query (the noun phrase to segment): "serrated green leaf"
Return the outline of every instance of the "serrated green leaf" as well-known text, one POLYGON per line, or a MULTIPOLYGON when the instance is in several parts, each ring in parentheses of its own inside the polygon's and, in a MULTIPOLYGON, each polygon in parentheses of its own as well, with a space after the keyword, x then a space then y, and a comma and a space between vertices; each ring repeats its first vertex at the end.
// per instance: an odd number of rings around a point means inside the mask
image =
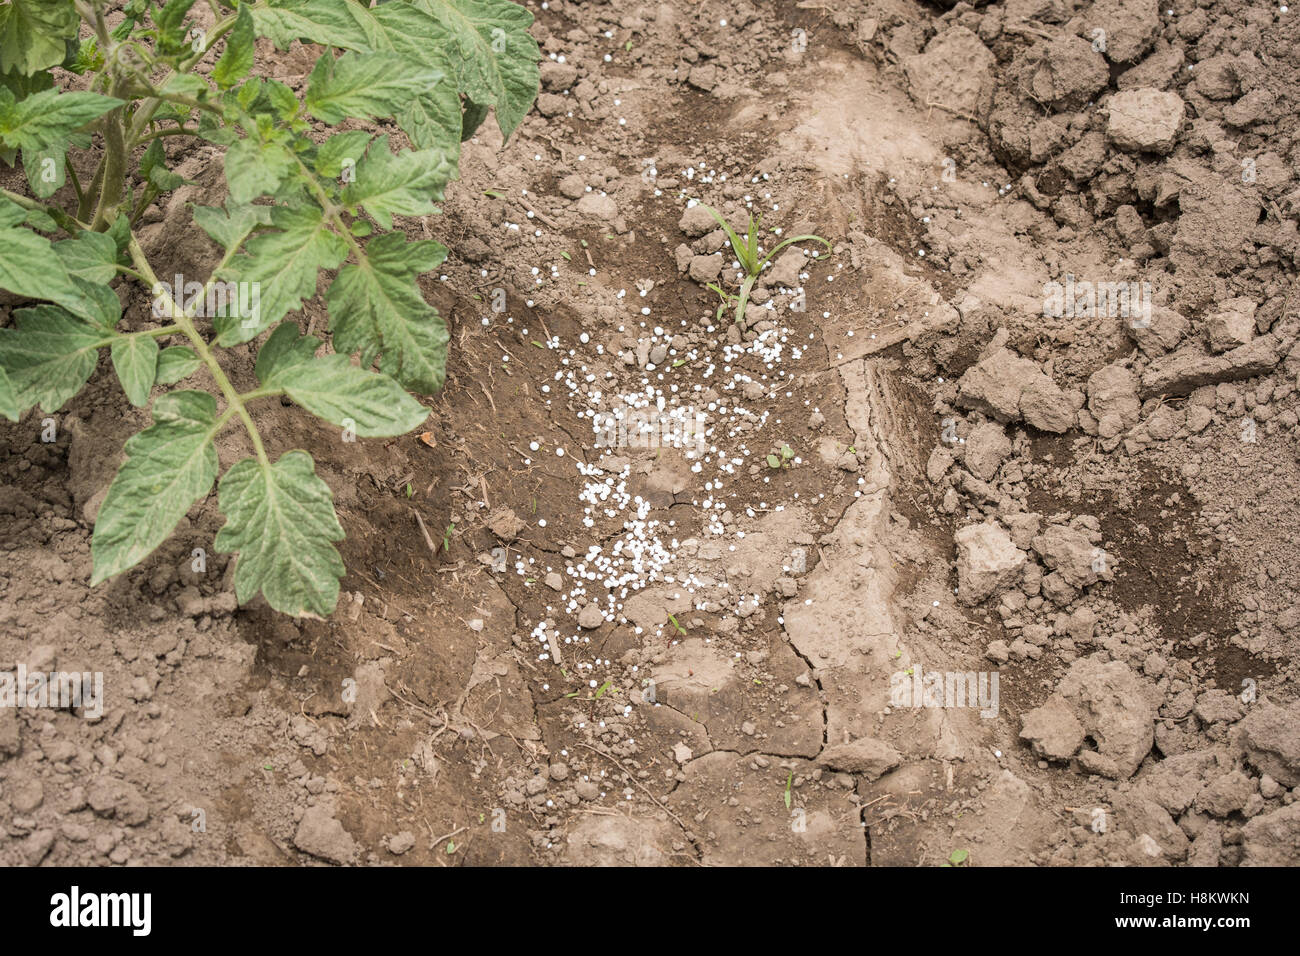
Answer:
POLYGON ((96 520, 92 541, 92 586, 134 566, 165 540, 192 505, 210 491, 218 470, 218 458, 212 439, 216 429, 216 400, 206 392, 180 390, 163 395, 153 405, 153 424, 126 441, 125 450, 128 457, 112 481, 96 520))
POLYGON ((119 99, 89 92, 62 92, 56 89, 43 90, 16 102, 10 90, 0 88, 0 145, 18 149, 38 151, 49 149, 64 150, 69 137, 76 130, 124 102, 119 99))
POLYGON ((59 258, 53 253, 51 241, 23 226, 26 216, 22 208, 6 199, 0 197, 0 287, 23 297, 57 302, 76 314, 92 319, 97 317, 82 288, 76 285, 59 258))
POLYGON ((508 0, 414 0, 414 6, 429 13, 440 25, 448 38, 459 45, 457 84, 460 91, 476 103, 495 106, 498 124, 504 137, 508 138, 531 108, 539 89, 539 47, 527 30, 535 18, 528 10, 508 0))
POLYGON ((167 52, 176 52, 186 46, 186 32, 184 28, 184 19, 196 0, 168 0, 161 10, 151 14, 153 20, 158 32, 160 46, 167 52))
POLYGON ((269 0, 264 4, 257 5, 253 11, 258 34, 269 38, 279 49, 284 50, 296 39, 353 50, 374 50, 379 39, 378 30, 370 11, 349 0, 269 0))
POLYGON ((259 378, 266 387, 284 389, 289 398, 318 417, 336 425, 350 427, 361 437, 390 437, 408 432, 425 420, 429 410, 416 401, 391 378, 353 365, 347 355, 335 354, 313 358, 318 342, 313 338, 295 339, 297 330, 286 322, 278 328, 265 347, 274 351, 265 361, 259 355, 258 366, 259 378))
POLYGON ((25 224, 39 231, 52 233, 57 232, 60 228, 57 223, 49 214, 37 209, 26 210, 25 224))
POLYGON ((251 8, 248 3, 240 3, 234 27, 227 36, 225 49, 212 71, 212 77, 222 91, 233 86, 250 73, 254 62, 254 45, 255 37, 254 22, 251 8))
POLYGON ((263 233, 248 241, 245 255, 237 256, 223 272, 223 278, 238 282, 256 283, 258 303, 257 315, 252 317, 228 316, 214 318, 218 344, 226 347, 250 340, 281 319, 287 313, 301 308, 303 300, 315 294, 318 270, 336 268, 347 255, 346 241, 329 229, 321 211, 316 208, 295 209, 278 207, 272 212, 272 223, 279 231, 263 233))
POLYGON ((326 123, 336 124, 347 118, 393 117, 412 98, 422 93, 442 79, 442 73, 396 54, 348 52, 336 59, 331 51, 326 51, 317 61, 310 76, 304 104, 310 113, 326 123))
POLYGON ((211 89, 200 76, 190 73, 183 74, 173 74, 165 83, 162 88, 163 92, 198 99, 204 99, 212 93, 211 89))
POLYGON ((47 199, 60 189, 66 181, 66 148, 51 147, 39 150, 24 149, 21 153, 25 176, 32 193, 37 199, 47 199))
POLYGON ((88 92, 63 93, 57 89, 47 89, 17 100, 10 89, 0 86, 0 150, 7 152, 17 149, 22 150, 25 172, 29 187, 38 198, 47 198, 63 185, 65 174, 65 156, 70 144, 88 142, 77 130, 124 101, 88 92))
POLYGON ((296 167, 292 157, 281 143, 263 141, 251 135, 243 139, 233 142, 227 150, 224 160, 224 169, 232 200, 241 204, 247 203, 261 195, 277 193, 283 182, 294 172, 296 167))
POLYGON ((20 416, 20 408, 18 402, 18 393, 4 369, 0 366, 0 414, 12 421, 17 422, 20 416))
POLYGON ((86 319, 110 335, 122 315, 122 306, 116 292, 107 284, 92 283, 74 275, 71 282, 80 292, 79 303, 86 319))
POLYGON ((445 80, 439 82, 434 88, 413 99, 396 114, 396 121, 417 149, 440 149, 445 152, 449 161, 454 165, 459 164, 462 122, 460 99, 453 84, 445 80))
POLYGON ((456 168, 441 149, 405 150, 395 155, 390 151, 388 135, 377 137, 356 169, 356 181, 343 189, 343 202, 350 206, 362 205, 383 229, 392 229, 392 215, 422 216, 438 211, 432 203, 442 200, 446 183, 456 175, 456 168))
POLYGON ((264 384, 271 380, 278 374, 292 366, 312 361, 316 351, 322 342, 313 336, 301 336, 296 326, 291 323, 282 323, 272 333, 259 351, 255 366, 255 373, 259 381, 264 384))
MULTIPOLYGON (((14 94, 15 99, 20 99, 39 91, 53 88, 54 84, 53 75, 47 70, 41 70, 29 76, 15 70, 0 70, 0 87, 4 87, 14 94)), ((4 61, 4 57, 0 55, 0 61, 4 61)))
POLYGON ((327 299, 335 351, 345 354, 360 352, 362 365, 367 367, 382 353, 380 368, 407 388, 427 394, 438 391, 444 381, 448 332, 440 315, 423 299, 416 282, 417 275, 435 268, 445 258, 446 249, 434 241, 407 242, 401 233, 389 233, 371 240, 358 264, 344 266, 328 290, 327 299))
POLYGON ((393 2, 369 8, 349 0, 272 0, 253 9, 259 34, 269 37, 283 50, 297 38, 357 52, 399 53, 419 69, 428 66, 443 74, 445 78, 406 100, 400 105, 395 118, 417 149, 443 147, 452 161, 458 161, 461 115, 449 44, 443 41, 446 31, 428 14, 409 3, 393 2))
POLYGON ((74 238, 53 243, 53 250, 69 274, 92 284, 105 285, 111 281, 116 274, 117 250, 116 244, 111 236, 86 230, 74 238))
POLYGON ((74 5, 66 0, 11 0, 0 7, 0 65, 26 75, 61 64, 66 56, 65 40, 76 37, 80 20, 74 5))
POLYGON ((222 553, 238 552, 234 578, 237 599, 244 604, 260 590, 273 608, 289 615, 329 614, 337 603, 339 581, 346 569, 333 543, 345 537, 336 517, 330 488, 315 474, 311 456, 303 450, 286 452, 274 465, 264 466, 254 458, 243 459, 228 470, 219 483, 219 507, 228 519, 215 538, 215 547, 222 553))
POLYGON ((166 385, 183 380, 196 372, 202 363, 196 353, 188 347, 174 346, 161 350, 157 359, 155 384, 166 385))
POLYGON ((245 205, 229 202, 223 207, 193 207, 194 221, 220 246, 227 251, 237 248, 256 228, 270 224, 272 208, 264 206, 245 205))
POLYGON ((110 349, 111 360, 123 389, 132 405, 139 407, 147 405, 155 379, 159 360, 159 348, 155 339, 146 335, 128 335, 119 337, 112 342, 110 349))
POLYGON ((366 131, 352 130, 335 134, 328 139, 317 149, 312 167, 319 176, 332 179, 341 176, 345 165, 345 161, 349 160, 354 173, 356 164, 363 154, 372 134, 366 131))
POLYGON ((168 192, 177 188, 186 182, 185 178, 167 169, 165 162, 166 158, 161 139, 155 139, 147 149, 141 159, 139 169, 142 178, 153 186, 159 192, 168 192))
POLYGON ((15 311, 16 328, 0 329, 0 367, 6 371, 23 407, 39 404, 45 412, 53 412, 60 408, 82 388, 95 369, 99 348, 107 338, 103 330, 57 306, 44 305, 15 311))

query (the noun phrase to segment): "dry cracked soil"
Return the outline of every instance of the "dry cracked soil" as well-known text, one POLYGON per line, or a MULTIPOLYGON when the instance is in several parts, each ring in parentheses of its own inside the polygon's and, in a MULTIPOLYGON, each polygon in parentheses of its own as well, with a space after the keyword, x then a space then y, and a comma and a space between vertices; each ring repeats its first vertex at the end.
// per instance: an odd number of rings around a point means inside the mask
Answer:
MULTIPOLYGON (((452 257, 422 288, 452 329, 448 380, 421 435, 352 442, 291 406, 265 412, 271 453, 305 446, 333 491, 344 529, 345 595, 329 620, 295 620, 234 601, 229 558, 215 553, 216 495, 201 502, 159 551, 127 575, 90 589, 90 528, 127 436, 146 422, 104 370, 60 414, 0 425, 0 668, 103 672, 103 715, 0 707, 0 863, 12 865, 1051 865, 1300 865, 1300 393, 1300 238, 1300 16, 1283 6, 1219 0, 1021 0, 990 3, 528 0, 544 59, 539 103, 507 144, 487 125, 469 142, 442 216, 399 222, 409 235, 445 241, 452 257), (807 232, 830 240, 788 246, 762 275, 743 323, 723 313, 709 282, 738 283, 726 238, 697 200, 738 226, 761 213, 764 245, 807 232)), ((190 182, 147 213, 143 242, 163 273, 207 274, 217 251, 191 223, 188 204, 221 202, 225 189, 214 152, 172 145, 171 161, 190 182)), ((313 57, 258 48, 274 76, 300 88, 313 57)), ((235 384, 252 382, 252 347, 232 350, 235 384)), ((304 330, 325 325, 319 298, 296 316, 304 330)), ((142 293, 124 321, 148 321, 142 293)), ((248 451, 231 432, 222 460, 248 451)))

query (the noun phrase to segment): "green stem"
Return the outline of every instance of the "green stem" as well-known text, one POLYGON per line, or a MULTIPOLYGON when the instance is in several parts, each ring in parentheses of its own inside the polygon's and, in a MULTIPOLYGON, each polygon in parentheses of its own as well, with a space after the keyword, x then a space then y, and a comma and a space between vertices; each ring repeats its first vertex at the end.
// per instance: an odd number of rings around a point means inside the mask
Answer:
POLYGON ((92 231, 103 231, 109 223, 108 215, 120 202, 126 174, 126 148, 124 132, 122 106, 107 113, 103 126, 105 145, 105 154, 102 166, 103 174, 97 207, 91 225, 92 231))
POLYGON ((27 210, 44 212, 52 218, 66 231, 73 236, 88 228, 86 223, 71 216, 57 207, 48 205, 6 189, 0 189, 0 195, 27 210))
POLYGON ((79 204, 83 201, 84 195, 74 166, 69 159, 65 156, 65 169, 73 186, 79 204))
MULTIPOLYGON (((165 86, 172 76, 189 73, 206 55, 217 41, 234 27, 237 17, 231 17, 215 25, 212 31, 207 35, 203 49, 180 63, 173 73, 164 78, 160 86, 165 86)), ((162 96, 155 92, 150 98, 143 100, 130 130, 130 138, 133 144, 138 144, 146 127, 163 101, 170 99, 178 103, 182 100, 162 96)), ((210 107, 219 113, 219 109, 210 107)))
MULTIPOLYGON (((259 433, 239 394, 234 388, 212 352, 208 344, 195 328, 192 319, 175 301, 164 286, 161 295, 177 326, 190 341, 196 353, 209 370, 227 403, 227 409, 220 420, 223 425, 233 414, 241 419, 249 435, 259 462, 264 469, 269 469, 270 463, 259 433)), ((128 243, 129 254, 136 268, 151 288, 161 286, 136 238, 133 234, 128 243)))
POLYGON ((741 286, 736 307, 736 322, 739 323, 743 321, 749 297, 757 278, 757 274, 751 274, 746 277, 741 286))
POLYGON ((290 154, 298 164, 309 188, 325 216, 336 228, 348 243, 360 263, 364 259, 364 250, 340 215, 341 209, 329 197, 313 173, 296 154, 290 154))

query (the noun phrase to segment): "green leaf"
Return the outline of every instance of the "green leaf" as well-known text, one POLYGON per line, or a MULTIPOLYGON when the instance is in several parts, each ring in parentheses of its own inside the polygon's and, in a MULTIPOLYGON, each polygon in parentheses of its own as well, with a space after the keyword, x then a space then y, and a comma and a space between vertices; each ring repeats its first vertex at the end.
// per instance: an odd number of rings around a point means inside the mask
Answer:
POLYGON ((296 326, 290 323, 283 323, 274 330, 260 349, 255 364, 255 373, 260 383, 266 384, 283 371, 300 364, 311 362, 321 342, 313 336, 301 336, 296 326))
POLYGON ((41 210, 34 209, 26 211, 24 223, 37 231, 53 233, 58 231, 60 227, 53 217, 41 210))
POLYGON ((374 141, 356 169, 356 181, 343 190, 343 202, 350 206, 362 205, 383 229, 392 229, 392 215, 424 216, 438 211, 433 202, 442 200, 445 186, 456 173, 456 168, 439 148, 419 151, 405 150, 395 155, 390 151, 388 136, 384 135, 374 141))
POLYGON ((12 421, 17 422, 20 416, 20 408, 18 402, 18 393, 4 369, 0 366, 0 414, 12 421))
POLYGON ((950 855, 948 861, 951 865, 958 866, 966 861, 969 857, 969 851, 965 849, 955 849, 950 855))
MULTIPOLYGON (((53 75, 47 70, 41 70, 30 76, 12 70, 8 71, 0 70, 0 86, 12 91, 16 99, 21 99, 33 93, 46 89, 51 89, 54 85, 53 75)), ((0 56, 0 61, 4 60, 4 56, 0 56)))
POLYGON ((445 29, 427 13, 409 3, 391 2, 369 8, 349 0, 270 0, 253 8, 259 33, 269 37, 283 50, 297 38, 357 52, 396 53, 406 58, 416 70, 431 67, 446 77, 414 96, 405 98, 395 118, 417 149, 443 147, 451 160, 458 161, 461 126, 460 102, 445 29))
POLYGON ((9 90, 0 87, 0 145, 25 150, 39 151, 48 149, 65 150, 68 139, 73 132, 125 101, 89 92, 62 92, 56 89, 45 90, 16 101, 9 90))
POLYGON ((48 147, 40 150, 24 149, 21 153, 27 183, 35 197, 39 199, 47 199, 64 186, 66 175, 66 148, 48 147))
POLYGON ((417 275, 435 268, 445 258, 446 249, 436 242, 425 240, 408 243, 401 233, 389 233, 371 240, 358 264, 344 266, 326 293, 335 350, 341 353, 361 352, 361 364, 367 368, 382 352, 380 368, 407 388, 428 394, 438 391, 444 381, 448 332, 440 315, 423 299, 416 282, 417 275))
POLYGON ((315 473, 311 456, 303 450, 286 452, 274 465, 265 466, 251 457, 232 466, 219 482, 219 507, 228 519, 215 538, 215 547, 222 553, 238 552, 234 578, 237 599, 244 604, 260 590, 273 608, 289 615, 329 614, 337 603, 339 580, 347 569, 332 542, 345 537, 335 514, 330 489, 315 473))
POLYGON ((347 118, 393 117, 411 98, 417 96, 442 79, 442 73, 395 54, 348 52, 336 59, 331 51, 326 51, 317 61, 310 76, 304 104, 315 117, 329 124, 336 124, 347 118))
POLYGON ((166 157, 161 139, 154 139, 141 158, 139 169, 142 178, 155 187, 158 192, 168 192, 177 188, 185 183, 185 178, 167 169, 165 162, 166 157))
POLYGON ((108 284, 94 284, 79 277, 73 276, 72 283, 81 293, 80 303, 85 317, 105 332, 111 334, 121 316, 122 306, 115 291, 108 284))
POLYGON ((462 119, 460 99, 454 86, 449 80, 444 80, 419 96, 409 101, 395 116, 396 121, 417 149, 441 148, 446 154, 448 161, 455 165, 459 162, 460 142, 465 138, 462 134, 462 119))
POLYGON ((258 34, 269 38, 279 49, 284 50, 296 39, 353 50, 374 50, 380 37, 380 31, 369 10, 350 0, 267 0, 266 5, 258 4, 253 11, 258 34))
POLYGON ((26 75, 61 64, 66 56, 65 39, 76 38, 80 21, 74 5, 68 0, 11 0, 0 7, 0 64, 26 75))
POLYGON ((267 142, 251 136, 230 144, 224 159, 224 170, 232 201, 241 204, 248 203, 262 194, 274 194, 296 168, 292 155, 279 142, 267 142))
POLYGON ((166 385, 183 380, 196 372, 202 363, 194 351, 187 347, 173 346, 162 350, 159 354, 157 360, 155 384, 166 385))
POLYGON ((237 256, 223 272, 223 277, 233 281, 254 283, 258 293, 257 315, 250 318, 236 316, 218 317, 213 321, 218 333, 217 343, 225 347, 251 340, 290 311, 300 309, 304 300, 315 294, 318 270, 336 268, 347 255, 346 240, 329 230, 321 211, 316 208, 295 209, 278 207, 272 212, 272 223, 279 231, 263 233, 248 241, 245 255, 237 256))
POLYGON ((535 18, 528 10, 508 0, 415 0, 414 5, 430 14, 441 26, 447 39, 454 41, 459 47, 457 86, 475 103, 495 106, 498 125, 507 139, 531 108, 539 89, 539 47, 527 30, 535 18))
POLYGON ((16 149, 21 149, 28 185, 38 198, 48 197, 63 185, 65 173, 65 156, 71 141, 82 142, 83 137, 75 131, 124 101, 88 92, 63 93, 56 89, 42 90, 17 101, 11 89, 0 86, 0 152, 11 153, 16 149))
POLYGON ((212 71, 212 78, 222 90, 229 89, 250 73, 254 62, 254 45, 255 37, 254 22, 251 6, 247 3, 240 3, 234 27, 227 36, 225 49, 212 71))
POLYGON ((168 0, 161 10, 151 15, 157 28, 161 47, 167 52, 177 52, 186 46, 186 31, 184 27, 184 18, 196 0, 168 0))
POLYGON ((259 378, 264 386, 284 389, 289 398, 318 417, 338 426, 350 426, 360 437, 391 437, 411 431, 428 417, 429 410, 411 397, 392 378, 354 366, 346 355, 335 354, 312 358, 319 341, 312 337, 296 339, 297 330, 287 322, 278 327, 263 349, 272 348, 274 353, 265 361, 259 356, 258 365, 259 378))
POLYGON ((313 167, 317 174, 325 178, 334 179, 341 175, 346 165, 355 168, 372 136, 368 131, 352 130, 342 132, 332 136, 323 143, 316 152, 313 167))
POLYGON ((270 224, 272 208, 264 206, 244 205, 228 201, 225 207, 193 207, 194 221, 219 245, 228 252, 237 248, 257 227, 270 224))
POLYGON ((218 458, 212 439, 216 429, 216 398, 205 392, 181 390, 162 395, 153 405, 153 425, 128 439, 124 448, 128 458, 115 475, 97 517, 92 540, 92 586, 134 566, 165 540, 192 505, 210 491, 218 470, 218 458))
POLYGON ((159 357, 159 348, 155 339, 146 335, 129 335, 120 337, 111 342, 110 353, 112 363, 129 401, 136 407, 142 407, 148 404, 151 390, 155 381, 159 357))
POLYGON ((104 344, 105 335, 103 330, 57 306, 43 305, 15 312, 16 329, 0 329, 0 368, 6 370, 23 408, 39 403, 44 411, 52 412, 61 407, 83 387, 96 366, 99 345, 104 344))
POLYGON ((107 285, 116 274, 117 252, 116 244, 111 236, 86 230, 74 238, 53 243, 54 252, 69 274, 92 284, 107 285))

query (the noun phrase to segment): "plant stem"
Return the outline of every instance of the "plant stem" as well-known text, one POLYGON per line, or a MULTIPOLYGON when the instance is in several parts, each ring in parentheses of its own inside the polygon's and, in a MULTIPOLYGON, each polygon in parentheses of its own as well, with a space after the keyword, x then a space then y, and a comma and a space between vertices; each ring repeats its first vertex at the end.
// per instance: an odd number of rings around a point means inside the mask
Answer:
MULTIPOLYGON (((208 368, 227 403, 227 409, 220 420, 223 425, 232 415, 236 415, 242 420, 249 435, 259 462, 264 469, 270 468, 270 463, 259 433, 248 412, 241 396, 234 388, 212 352, 208 344, 195 328, 192 320, 164 287, 161 294, 177 326, 190 341, 196 353, 208 368)), ((136 237, 132 234, 128 244, 130 256, 137 270, 148 284, 152 287, 161 285, 136 237)))
POLYGON ((747 275, 741 286, 736 307, 736 323, 742 322, 745 314, 749 296, 757 278, 757 273, 747 275))
POLYGON ((9 190, 0 188, 0 194, 6 199, 30 211, 37 211, 45 213, 55 220, 63 229, 73 236, 88 227, 86 223, 71 216, 57 207, 45 204, 31 198, 9 190))
MULTIPOLYGON (((211 49, 216 42, 234 27, 237 17, 231 17, 216 24, 207 36, 203 49, 180 63, 176 71, 163 79, 159 86, 165 86, 171 76, 189 73, 211 49)), ((141 136, 156 111, 163 101, 171 98, 159 96, 156 92, 150 98, 143 100, 132 124, 129 138, 134 146, 142 142, 141 136)), ((172 99, 176 102, 183 102, 178 99, 172 99)))
POLYGON ((103 231, 109 223, 108 215, 120 201, 126 173, 126 148, 124 132, 122 106, 107 113, 103 125, 103 131, 105 143, 105 154, 101 167, 103 174, 97 207, 91 225, 93 231, 103 231))

